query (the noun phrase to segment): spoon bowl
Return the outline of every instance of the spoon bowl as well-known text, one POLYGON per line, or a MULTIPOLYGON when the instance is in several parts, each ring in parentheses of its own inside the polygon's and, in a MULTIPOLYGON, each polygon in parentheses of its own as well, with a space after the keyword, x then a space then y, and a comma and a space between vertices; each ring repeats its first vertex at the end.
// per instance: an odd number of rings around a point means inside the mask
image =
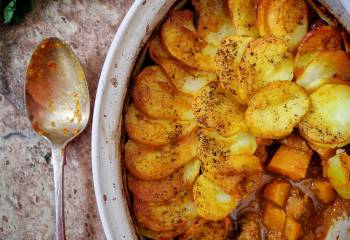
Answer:
POLYGON ((64 149, 67 143, 82 132, 88 122, 90 111, 90 99, 84 71, 78 59, 68 45, 56 38, 49 38, 42 41, 33 53, 28 66, 25 85, 25 103, 28 115, 33 128, 37 133, 45 138, 50 142, 52 149, 52 161, 54 170, 55 194, 56 220, 56 239, 65 239, 63 207, 63 177, 64 155, 64 149))

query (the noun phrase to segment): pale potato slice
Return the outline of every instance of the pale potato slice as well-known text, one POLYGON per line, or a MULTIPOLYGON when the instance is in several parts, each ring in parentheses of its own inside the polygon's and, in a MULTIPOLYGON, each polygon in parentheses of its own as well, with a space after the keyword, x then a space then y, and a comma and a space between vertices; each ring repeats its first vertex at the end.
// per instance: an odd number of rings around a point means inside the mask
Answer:
POLYGON ((158 146, 168 144, 186 136, 193 132, 198 128, 197 124, 195 120, 189 121, 178 120, 162 119, 156 119, 148 117, 137 109, 133 103, 127 109, 125 117, 125 128, 128 134, 129 138, 137 142, 145 145, 154 146, 158 146))
POLYGON ((179 228, 182 228, 186 226, 190 226, 194 220, 198 217, 193 199, 192 192, 190 191, 184 191, 179 193, 173 198, 167 201, 155 202, 150 202, 135 198, 133 206, 136 219, 140 225, 149 229, 157 232, 170 231, 174 231, 179 228))
POLYGON ((166 74, 171 81, 178 90, 184 93, 194 95, 198 94, 202 87, 206 85, 210 82, 215 81, 217 78, 216 74, 212 72, 198 71, 191 68, 186 65, 175 58, 164 48, 158 35, 151 40, 149 47, 149 52, 151 57, 153 61, 160 65, 164 70, 166 74))
POLYGON ((238 35, 242 35, 246 36, 257 37, 259 34, 256 24, 257 6, 257 0, 229 0, 228 2, 231 15, 234 26, 238 35))
POLYGON ((225 218, 237 205, 239 201, 238 199, 234 199, 231 195, 227 194, 223 189, 208 179, 204 175, 200 175, 197 179, 194 185, 193 190, 194 201, 198 215, 205 219, 216 221, 225 218))
POLYGON ((211 49, 211 47, 198 33, 195 29, 193 23, 194 17, 192 12, 188 10, 181 11, 173 12, 167 20, 161 27, 161 38, 164 45, 169 52, 176 58, 187 65, 193 68, 211 72, 215 72, 214 60, 216 49, 211 49), (207 48, 206 52, 204 52, 204 48, 207 48))
POLYGON ((278 81, 269 84, 259 90, 253 97, 249 103, 245 115, 246 122, 249 127, 251 132, 256 136, 271 139, 284 137, 291 133, 293 129, 307 113, 309 109, 310 102, 304 89, 294 83, 285 81, 278 81))
POLYGON ((238 93, 239 89, 238 71, 237 68, 241 60, 243 54, 249 42, 253 40, 253 37, 241 36, 229 36, 222 41, 218 49, 215 60, 216 70, 221 84, 225 90, 229 90, 241 104, 245 102, 240 98, 238 93))
POLYGON ((348 54, 344 51, 321 51, 315 56, 307 66, 301 75, 301 76, 296 79, 296 83, 304 88, 309 92, 312 92, 320 87, 326 83, 330 83, 334 78, 338 78, 346 81, 350 81, 350 58, 348 54))
POLYGON ((323 147, 340 147, 344 146, 350 142, 350 87, 345 85, 333 84, 325 84, 310 95, 311 103, 310 111, 308 113, 299 124, 299 132, 305 139, 315 145, 323 147))
POLYGON ((337 28, 330 26, 320 26, 307 33, 300 43, 298 47, 294 62, 294 73, 297 78, 302 74, 304 70, 311 61, 317 54, 320 51, 332 51, 341 50, 341 39, 339 30, 337 28))
POLYGON ((232 224, 231 219, 227 217, 218 221, 213 221, 207 220, 202 218, 198 220, 188 229, 186 231, 183 235, 178 238, 181 240, 225 240, 229 233, 232 229, 232 224))
POLYGON ((326 161, 326 168, 327 176, 330 181, 331 184, 341 197, 345 199, 350 199, 350 156, 343 150, 338 150, 336 155, 332 157, 326 161))
POLYGON ((128 173, 128 186, 131 192, 138 198, 145 201, 163 201, 168 200, 172 198, 179 192, 188 189, 192 189, 193 183, 198 175, 200 168, 200 161, 197 159, 193 159, 187 163, 181 168, 169 176, 158 180, 142 180, 128 173))
POLYGON ((241 99, 246 103, 247 103, 254 93, 262 87, 271 82, 276 81, 291 81, 293 77, 293 60, 291 55, 287 51, 287 45, 280 39, 273 37, 266 37, 262 38, 259 38, 249 42, 242 57, 241 61, 238 67, 239 83, 239 89, 238 93, 241 99))
POLYGON ((152 147, 136 143, 129 139, 125 146, 125 159, 126 165, 131 174, 143 180, 154 180, 164 178, 169 176, 196 156, 197 152, 197 141, 196 134, 194 133, 176 142, 158 147, 152 147))
POLYGON ((147 115, 154 118, 178 119, 185 120, 189 120, 194 118, 191 107, 192 97, 182 93, 175 89, 165 74, 161 67, 155 65, 144 68, 137 76, 131 93, 136 107, 147 115))
POLYGON ((198 96, 195 97, 192 104, 193 111, 196 119, 198 123, 202 126, 207 128, 214 129, 224 136, 230 136, 238 132, 245 131, 248 129, 245 123, 244 116, 245 107, 236 101, 236 100, 232 94, 221 89, 220 88, 218 83, 214 82, 209 85, 205 86, 201 91, 198 96))
POLYGON ((198 33, 211 47, 204 49, 204 52, 208 52, 215 51, 217 47, 224 38, 231 35, 234 35, 236 32, 233 26, 228 10, 227 1, 217 0, 192 0, 196 13, 198 16, 198 23, 197 25, 198 33))
POLYGON ((267 23, 267 10, 269 6, 271 0, 260 0, 258 1, 257 14, 256 25, 260 36, 265 36, 269 34, 269 31, 267 23))

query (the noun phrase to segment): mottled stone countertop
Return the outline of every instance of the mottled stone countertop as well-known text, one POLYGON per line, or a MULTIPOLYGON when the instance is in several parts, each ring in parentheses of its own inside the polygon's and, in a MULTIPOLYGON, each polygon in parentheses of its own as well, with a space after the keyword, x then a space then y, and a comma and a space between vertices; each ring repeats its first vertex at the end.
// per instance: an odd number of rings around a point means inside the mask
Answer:
MULTIPOLYGON (((33 10, 26 14, 24 20, 20 24, 12 26, 5 26, 0 23, 0 239, 54 239, 54 199, 53 170, 49 160, 50 149, 46 141, 36 135, 31 129, 28 121, 25 116, 23 100, 23 85, 26 67, 32 52, 41 40, 50 36, 55 36, 64 40, 70 45, 81 61, 85 69, 91 97, 92 108, 102 65, 113 37, 122 19, 132 2, 131 0, 94 0, 90 1, 68 0, 57 1, 47 0, 33 0, 33 10)), ((66 229, 67 239, 105 239, 97 210, 93 188, 90 153, 91 119, 87 130, 67 147, 67 164, 65 168, 65 199, 66 229)))

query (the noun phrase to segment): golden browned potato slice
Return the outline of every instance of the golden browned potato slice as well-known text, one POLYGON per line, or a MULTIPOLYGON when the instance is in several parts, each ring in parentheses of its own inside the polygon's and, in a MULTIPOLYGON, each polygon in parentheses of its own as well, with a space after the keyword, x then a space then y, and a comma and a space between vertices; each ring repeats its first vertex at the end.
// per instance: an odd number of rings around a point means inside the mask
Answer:
POLYGON ((184 191, 179 193, 173 198, 167 201, 155 202, 150 202, 135 198, 133 206, 136 219, 140 225, 156 232, 171 231, 188 226, 198 217, 196 210, 191 191, 184 191))
POLYGON ((311 103, 310 111, 308 113, 299 124, 299 132, 305 139, 315 145, 323 147, 340 147, 344 146, 350 142, 350 87, 345 85, 327 84, 318 89, 310 95, 311 103))
POLYGON ((350 81, 350 58, 348 54, 344 51, 321 51, 315 56, 307 66, 299 78, 297 78, 296 83, 301 86, 305 88, 308 92, 312 92, 324 84, 332 81, 335 77, 346 81, 350 81))
POLYGON ((168 144, 188 135, 197 129, 197 124, 195 120, 189 121, 180 120, 160 119, 156 119, 148 117, 137 109, 133 103, 128 108, 125 117, 125 127, 128 134, 129 138, 137 142, 145 145, 154 146, 158 146, 168 144))
POLYGON ((172 198, 179 192, 188 189, 192 189, 193 183, 198 175, 200 168, 200 161, 197 159, 193 159, 187 163, 181 168, 169 176, 158 180, 142 180, 130 174, 128 176, 128 185, 131 192, 138 198, 145 201, 163 201, 168 200, 172 198))
POLYGON ((194 95, 198 94, 202 87, 206 85, 210 82, 215 81, 217 78, 216 74, 212 72, 197 71, 189 67, 172 56, 163 46, 159 37, 160 36, 155 36, 150 43, 149 50, 150 55, 153 61, 160 65, 164 70, 166 74, 171 81, 178 90, 184 93, 194 95))
POLYGON ((136 143, 131 140, 128 141, 125 146, 125 157, 126 165, 131 174, 143 180, 154 180, 164 178, 170 175, 196 156, 197 150, 197 139, 194 133, 176 142, 158 147, 152 147, 136 143))
POLYGON ((231 195, 227 194, 223 189, 205 177, 204 175, 200 175, 197 179, 193 188, 193 192, 194 200, 196 208, 198 215, 205 219, 216 221, 225 218, 237 205, 239 201, 238 199, 234 199, 231 195))
POLYGON ((320 51, 327 51, 325 50, 332 51, 341 50, 341 39, 339 30, 337 28, 330 26, 320 26, 307 33, 307 35, 303 38, 298 47, 294 62, 295 68, 294 73, 297 78, 302 74, 304 70, 311 61, 317 54, 320 51))
POLYGON ((291 55, 287 51, 287 45, 280 39, 273 37, 266 37, 262 38, 259 38, 249 42, 243 55, 240 63, 238 67, 239 81, 239 89, 238 93, 240 98, 247 104, 249 100, 256 91, 267 84, 274 81, 291 81, 293 77, 293 60, 291 55))
POLYGON ((164 45, 169 52, 176 58, 187 65, 196 69, 215 72, 214 61, 214 57, 217 49, 212 49, 210 45, 201 37, 195 29, 193 23, 193 12, 187 10, 182 11, 173 12, 161 28, 161 38, 164 45))
POLYGON ((326 172, 331 184, 341 197, 345 199, 350 199, 350 156, 343 150, 338 150, 336 155, 332 157, 327 161, 326 162, 326 172))
POLYGON ((136 107, 147 115, 154 118, 178 119, 185 120, 189 120, 194 118, 191 107, 192 97, 182 93, 175 89, 165 74, 161 67, 155 65, 144 68, 137 76, 132 92, 132 96, 136 107))
POLYGON ((202 218, 198 220, 188 229, 187 228, 186 232, 178 239, 183 240, 225 240, 228 234, 232 229, 232 224, 231 219, 227 217, 223 219, 218 221, 210 221, 202 218))
POLYGON ((231 35, 235 34, 235 30, 232 23, 228 10, 227 1, 217 0, 192 0, 192 4, 194 5, 196 12, 198 16, 198 26, 197 24, 198 34, 211 46, 203 50, 208 52, 215 51, 217 47, 224 38, 231 35))
POLYGON ((253 37, 241 36, 231 36, 224 39, 218 49, 215 60, 216 67, 216 71, 218 75, 221 84, 225 90, 229 90, 241 104, 245 102, 240 98, 238 93, 239 89, 238 70, 238 66, 241 61, 242 56, 249 42, 253 40, 253 37))
POLYGON ((257 23, 258 25, 262 24, 264 26, 258 26, 261 35, 263 36, 271 34, 277 37, 285 40, 290 48, 293 48, 297 45, 307 32, 308 25, 308 21, 307 6, 304 0, 282 0, 278 1, 268 0, 262 0, 259 4, 258 11, 262 11, 258 15, 258 19, 257 23))
POLYGON ((202 126, 207 128, 214 129, 224 136, 230 136, 238 132, 247 131, 247 127, 245 123, 244 116, 245 107, 236 101, 236 100, 232 94, 226 91, 222 90, 217 82, 214 82, 209 85, 205 86, 201 91, 198 96, 195 97, 193 101, 192 106, 195 117, 198 123, 202 126))
POLYGON ((256 149, 256 142, 255 137, 247 133, 240 133, 228 138, 223 137, 215 132, 201 129, 198 134, 199 140, 198 155, 200 159, 203 174, 237 199, 242 199, 249 193, 256 189, 259 184, 262 171, 260 160, 256 156, 252 155, 256 149))
POLYGON ((256 37, 259 35, 258 30, 256 26, 257 4, 258 0, 229 0, 228 2, 231 15, 234 26, 238 35, 242 35, 247 36, 256 37))
POLYGON ((285 81, 277 81, 279 82, 274 82, 267 85, 258 91, 249 102, 247 110, 245 114, 246 122, 249 127, 251 132, 256 136, 271 139, 284 137, 291 133, 293 129, 307 113, 309 109, 310 102, 306 93, 301 87, 294 83, 285 81))

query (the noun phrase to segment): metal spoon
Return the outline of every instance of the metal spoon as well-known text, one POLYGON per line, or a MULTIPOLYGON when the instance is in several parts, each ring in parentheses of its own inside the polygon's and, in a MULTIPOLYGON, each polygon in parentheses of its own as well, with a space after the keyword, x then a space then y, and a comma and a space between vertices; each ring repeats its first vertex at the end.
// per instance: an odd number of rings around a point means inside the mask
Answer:
POLYGON ((49 38, 42 41, 33 53, 28 66, 27 71, 25 87, 25 105, 33 128, 37 133, 45 138, 50 142, 52 150, 52 160, 54 172, 55 198, 56 226, 56 239, 59 240, 65 239, 64 213, 63 196, 63 179, 64 151, 66 144, 79 134, 86 126, 89 118, 90 108, 89 94, 84 71, 79 61, 71 49, 59 39, 55 38, 49 38))

